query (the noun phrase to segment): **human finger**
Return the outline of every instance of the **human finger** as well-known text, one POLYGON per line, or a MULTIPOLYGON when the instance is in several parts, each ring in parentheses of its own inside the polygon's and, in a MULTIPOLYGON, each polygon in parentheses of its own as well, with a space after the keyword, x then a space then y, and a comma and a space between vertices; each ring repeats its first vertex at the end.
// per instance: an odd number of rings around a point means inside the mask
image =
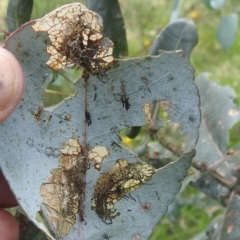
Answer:
POLYGON ((20 101, 22 97, 24 89, 24 77, 22 69, 19 63, 12 53, 11 53, 5 49, 0 47, 0 122, 3 122, 14 110, 20 101))

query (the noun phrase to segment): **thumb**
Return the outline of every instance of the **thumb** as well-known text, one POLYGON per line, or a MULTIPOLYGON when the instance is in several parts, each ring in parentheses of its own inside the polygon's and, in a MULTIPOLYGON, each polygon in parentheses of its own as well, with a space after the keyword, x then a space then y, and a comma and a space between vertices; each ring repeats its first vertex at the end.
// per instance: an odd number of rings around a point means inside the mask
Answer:
POLYGON ((3 122, 13 111, 16 107, 20 101, 22 97, 24 89, 24 77, 22 69, 19 63, 15 57, 9 52, 3 48, 0 47, 0 122, 3 122))

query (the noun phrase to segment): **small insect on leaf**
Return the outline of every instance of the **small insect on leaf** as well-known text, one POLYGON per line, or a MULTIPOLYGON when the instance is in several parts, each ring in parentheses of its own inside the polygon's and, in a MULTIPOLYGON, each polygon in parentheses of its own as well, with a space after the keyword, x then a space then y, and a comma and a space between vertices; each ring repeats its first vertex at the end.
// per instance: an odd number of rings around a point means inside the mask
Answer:
POLYGON ((33 117, 38 121, 42 120, 41 119, 41 114, 43 110, 44 109, 40 106, 39 105, 37 112, 38 113, 33 114, 33 117))
POLYGON ((102 21, 99 15, 90 11, 83 5, 79 3, 72 4, 66 5, 50 13, 35 23, 32 27, 35 32, 44 31, 48 33, 52 45, 47 47, 47 52, 51 55, 46 64, 54 70, 60 70, 67 65, 73 64, 79 68, 85 69, 88 72, 101 78, 105 76, 105 72, 109 69, 110 65, 109 65, 113 60, 112 54, 113 52, 113 43, 107 38, 105 38, 102 32, 102 21))
POLYGON ((90 126, 92 123, 90 113, 87 111, 85 111, 85 120, 88 126, 90 126))
POLYGON ((118 201, 122 199, 128 193, 140 187, 144 182, 149 180, 155 172, 155 169, 151 166, 140 162, 136 163, 129 163, 124 159, 118 159, 116 162, 114 167, 105 173, 101 175, 97 182, 95 186, 94 192, 92 200, 92 209, 96 211, 96 212, 103 222, 107 224, 111 224, 114 218, 121 214, 114 209, 114 204, 118 201))
POLYGON ((122 95, 121 100, 123 106, 128 112, 129 107, 130 109, 131 104, 129 102, 129 97, 125 96, 127 95, 126 94, 122 95))

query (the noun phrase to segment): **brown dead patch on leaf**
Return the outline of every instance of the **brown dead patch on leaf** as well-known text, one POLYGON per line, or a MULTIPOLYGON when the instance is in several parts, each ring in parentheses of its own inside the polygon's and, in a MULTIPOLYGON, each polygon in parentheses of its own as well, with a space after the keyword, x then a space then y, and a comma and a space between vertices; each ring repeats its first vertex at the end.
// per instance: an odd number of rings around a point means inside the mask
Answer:
POLYGON ((67 115, 63 118, 67 121, 71 120, 71 115, 67 115))
POLYGON ((33 117, 38 121, 40 121, 41 120, 41 116, 43 109, 41 106, 39 106, 36 114, 33 114, 33 117))
POLYGON ((140 187, 144 182, 149 180, 155 172, 155 170, 152 166, 138 162, 139 163, 129 163, 124 159, 120 159, 116 161, 116 162, 114 167, 105 173, 101 175, 96 184, 94 190, 92 201, 92 209, 95 210, 99 217, 107 224, 111 224, 114 218, 121 214, 114 209, 114 204, 118 201, 122 199, 128 193, 140 187))
POLYGON ((105 159, 108 154, 109 156, 109 151, 106 147, 102 146, 96 146, 88 152, 88 160, 90 161, 94 161, 94 165, 95 169, 99 171, 101 168, 100 164, 101 164, 104 159, 105 159))
POLYGON ((145 212, 149 210, 150 209, 152 204, 147 202, 143 203, 140 205, 140 208, 141 212, 145 212))
POLYGON ((85 187, 81 180, 80 173, 85 170, 83 162, 81 157, 82 149, 78 139, 70 138, 67 143, 64 147, 60 149, 61 154, 59 167, 51 171, 51 175, 48 182, 42 184, 40 188, 40 194, 42 198, 43 202, 46 206, 48 210, 49 214, 49 221, 54 227, 58 235, 68 235, 72 227, 75 223, 76 219, 76 215, 79 211, 79 205, 81 200, 81 196, 84 192, 85 187))
POLYGON ((146 124, 150 124, 152 122, 151 115, 151 104, 149 103, 144 103, 143 107, 143 111, 145 115, 145 122, 146 124))
POLYGON ((60 70, 66 66, 66 65, 73 64, 80 68, 84 69, 88 72, 101 78, 105 76, 105 72, 109 69, 109 65, 113 60, 112 54, 113 52, 113 43, 108 39, 103 36, 102 29, 102 19, 95 13, 90 11, 83 5, 79 3, 75 3, 63 6, 50 13, 38 21, 32 26, 35 32, 42 31, 47 32, 52 45, 47 47, 47 52, 51 55, 46 64, 54 70, 60 70))
POLYGON ((171 106, 171 102, 168 100, 160 100, 159 102, 161 107, 166 111, 168 111, 169 110, 171 106))
POLYGON ((229 235, 230 234, 234 228, 236 226, 232 223, 230 224, 226 227, 226 230, 229 235))
POLYGON ((136 235, 132 236, 132 240, 140 240, 141 239, 141 235, 139 234, 134 234, 136 235))

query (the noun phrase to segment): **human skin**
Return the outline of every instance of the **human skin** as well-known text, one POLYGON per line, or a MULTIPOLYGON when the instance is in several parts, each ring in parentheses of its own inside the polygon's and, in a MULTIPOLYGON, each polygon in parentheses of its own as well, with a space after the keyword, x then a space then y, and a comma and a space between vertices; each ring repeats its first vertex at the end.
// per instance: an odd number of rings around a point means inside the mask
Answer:
MULTIPOLYGON (((7 119, 17 106, 21 99, 23 94, 24 88, 24 77, 23 72, 20 65, 15 57, 9 52, 3 48, 0 47, 0 123, 7 119)), ((3 209, 4 208, 14 207, 18 205, 17 201, 10 188, 0 169, 0 240, 19 240, 19 228, 18 223, 14 217, 10 213, 3 209)), ((1 142, 5 139, 0 138, 1 142)))

